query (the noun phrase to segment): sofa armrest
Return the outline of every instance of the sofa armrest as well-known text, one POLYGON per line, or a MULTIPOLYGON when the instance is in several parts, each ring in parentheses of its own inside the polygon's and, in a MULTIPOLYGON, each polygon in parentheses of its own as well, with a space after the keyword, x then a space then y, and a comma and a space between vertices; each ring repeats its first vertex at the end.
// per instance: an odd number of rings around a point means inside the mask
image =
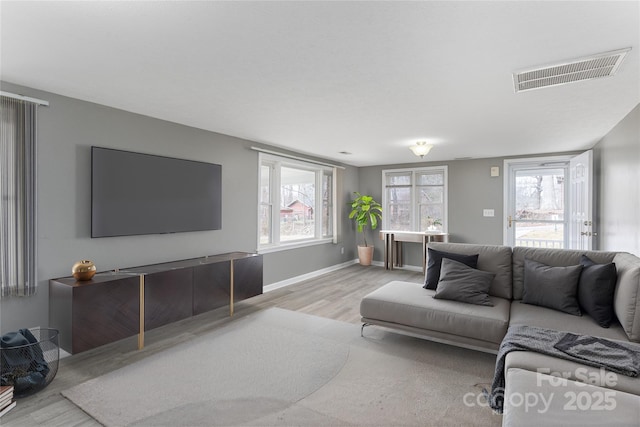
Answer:
POLYGON ((628 253, 621 252, 615 255, 613 261, 616 265, 618 277, 614 297, 614 310, 618 319, 630 341, 640 342, 640 258, 628 253))

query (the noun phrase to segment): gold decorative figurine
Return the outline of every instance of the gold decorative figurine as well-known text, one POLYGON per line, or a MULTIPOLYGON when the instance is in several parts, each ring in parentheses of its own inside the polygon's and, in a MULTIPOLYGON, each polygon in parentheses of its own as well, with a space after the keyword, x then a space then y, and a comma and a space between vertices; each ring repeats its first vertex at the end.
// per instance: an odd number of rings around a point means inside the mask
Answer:
POLYGON ((93 262, 89 260, 80 260, 73 265, 72 270, 72 274, 75 279, 80 281, 84 281, 89 280, 94 276, 96 272, 96 268, 93 262))

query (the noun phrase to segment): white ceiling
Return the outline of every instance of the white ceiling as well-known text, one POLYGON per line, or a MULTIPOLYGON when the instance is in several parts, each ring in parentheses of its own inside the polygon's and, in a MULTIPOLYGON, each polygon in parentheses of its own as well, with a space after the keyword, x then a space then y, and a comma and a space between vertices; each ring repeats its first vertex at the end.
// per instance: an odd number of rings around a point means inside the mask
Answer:
POLYGON ((416 162, 417 158, 406 148, 418 139, 436 144, 424 161, 530 154, 589 149, 640 102, 640 1, 515 1, 259 2, 184 1, 162 2, 1 2, 1 80, 255 141, 358 166, 416 162), (514 94, 512 71, 628 47, 633 47, 616 76, 514 94))

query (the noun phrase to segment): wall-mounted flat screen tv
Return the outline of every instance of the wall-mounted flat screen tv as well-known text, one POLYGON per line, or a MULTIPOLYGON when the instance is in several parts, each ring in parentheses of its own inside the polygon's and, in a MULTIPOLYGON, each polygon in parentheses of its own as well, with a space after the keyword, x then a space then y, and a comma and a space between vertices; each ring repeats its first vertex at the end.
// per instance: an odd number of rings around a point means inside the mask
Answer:
POLYGON ((91 237, 103 237, 184 232, 221 229, 221 165, 98 147, 92 147, 91 214, 91 237))

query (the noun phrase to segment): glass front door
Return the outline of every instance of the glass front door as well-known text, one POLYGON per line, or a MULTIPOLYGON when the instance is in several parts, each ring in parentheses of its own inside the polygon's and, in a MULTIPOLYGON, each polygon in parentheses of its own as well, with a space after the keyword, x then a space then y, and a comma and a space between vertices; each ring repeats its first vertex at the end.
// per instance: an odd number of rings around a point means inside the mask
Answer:
POLYGON ((511 246, 520 246, 550 248, 566 248, 568 235, 566 201, 568 162, 555 162, 551 164, 515 164, 510 166, 509 171, 506 243, 511 246))

